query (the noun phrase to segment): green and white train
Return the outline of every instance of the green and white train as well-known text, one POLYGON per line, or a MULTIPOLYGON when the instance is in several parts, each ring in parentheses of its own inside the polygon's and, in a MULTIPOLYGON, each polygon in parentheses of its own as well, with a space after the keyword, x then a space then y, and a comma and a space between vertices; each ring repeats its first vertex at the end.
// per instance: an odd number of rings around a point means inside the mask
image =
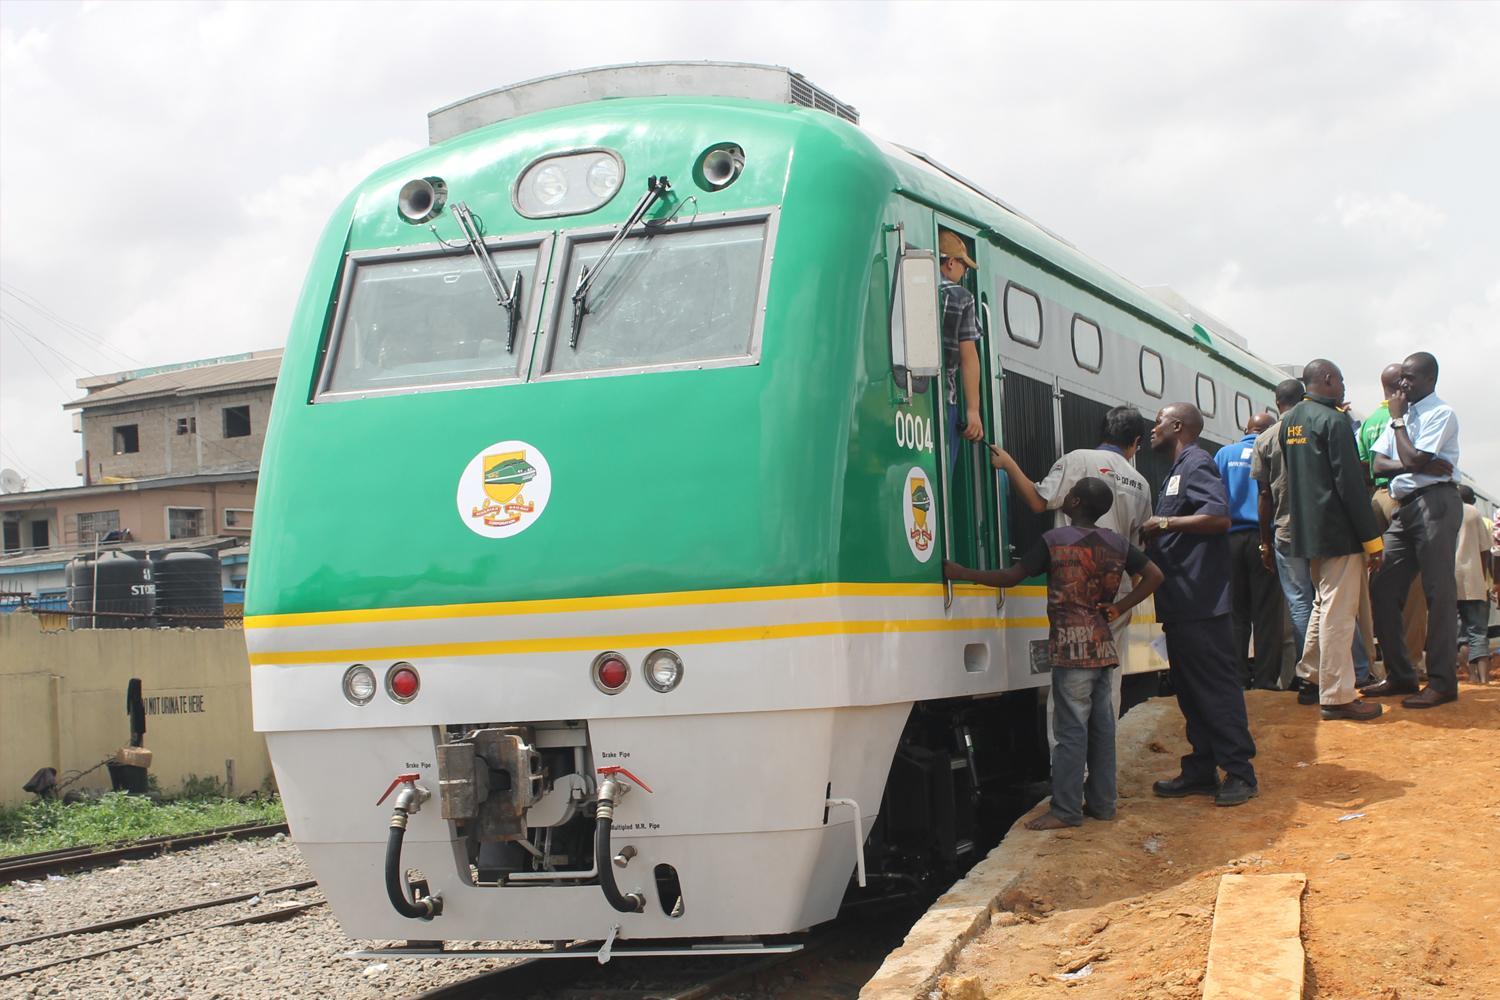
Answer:
MULTIPOLYGON (((983 411, 988 433, 1038 477, 1063 449, 1094 444, 1107 406, 1196 400, 1211 439, 1228 443, 1271 399, 1279 371, 1162 303, 938 163, 862 131, 852 110, 783 68, 695 63, 624 66, 545 78, 477 96, 430 115, 431 147, 376 171, 337 208, 317 247, 288 340, 263 460, 246 616, 257 728, 265 733, 294 835, 348 934, 373 939, 593 941, 616 953, 731 938, 740 951, 832 918, 851 882, 901 886, 967 859, 998 834, 989 819, 1009 787, 1046 775, 1037 722, 1046 630, 1044 590, 944 586, 942 557, 988 566, 1006 562, 1048 523, 1009 503, 979 446, 967 444, 951 477, 944 454, 935 246, 942 226, 970 243, 983 322, 983 411)), ((1131 632, 1128 672, 1159 671, 1146 618, 1131 632)))

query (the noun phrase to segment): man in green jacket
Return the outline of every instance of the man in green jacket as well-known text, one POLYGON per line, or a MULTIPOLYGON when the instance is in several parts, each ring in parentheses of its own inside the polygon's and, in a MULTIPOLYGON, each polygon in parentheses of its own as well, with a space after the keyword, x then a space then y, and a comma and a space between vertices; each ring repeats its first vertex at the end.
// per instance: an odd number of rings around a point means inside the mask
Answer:
POLYGON ((1351 652, 1355 616, 1362 587, 1359 574, 1379 567, 1383 544, 1367 492, 1366 477, 1351 424, 1343 405, 1345 387, 1341 372, 1331 361, 1316 359, 1302 371, 1307 396, 1282 417, 1280 434, 1287 477, 1291 534, 1291 555, 1309 560, 1315 596, 1299 675, 1317 677, 1324 720, 1368 721, 1380 716, 1382 708, 1356 698, 1354 663, 1351 652))

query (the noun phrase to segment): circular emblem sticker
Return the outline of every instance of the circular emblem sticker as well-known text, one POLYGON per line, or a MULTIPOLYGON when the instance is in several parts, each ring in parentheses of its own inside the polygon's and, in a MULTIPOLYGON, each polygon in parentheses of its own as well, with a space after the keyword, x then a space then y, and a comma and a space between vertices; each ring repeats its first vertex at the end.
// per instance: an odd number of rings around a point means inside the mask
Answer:
POLYGON ((538 449, 522 441, 509 440, 498 442, 480 451, 467 465, 461 475, 457 491, 457 507, 461 521, 477 534, 490 538, 504 538, 519 534, 541 517, 549 498, 551 486, 550 467, 538 449))
POLYGON ((912 467, 906 476, 902 501, 906 540, 913 555, 921 562, 925 563, 931 558, 933 551, 935 508, 930 474, 920 467, 912 467))

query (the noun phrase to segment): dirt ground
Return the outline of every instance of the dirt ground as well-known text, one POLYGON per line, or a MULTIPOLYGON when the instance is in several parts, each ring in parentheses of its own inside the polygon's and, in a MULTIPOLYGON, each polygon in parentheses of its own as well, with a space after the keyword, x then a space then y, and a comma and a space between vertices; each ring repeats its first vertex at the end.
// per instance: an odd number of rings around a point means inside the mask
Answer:
POLYGON ((1500 998, 1500 687, 1463 684, 1457 704, 1424 711, 1403 710, 1398 699, 1384 699, 1387 714, 1373 723, 1322 722, 1316 707, 1299 706, 1293 694, 1255 691, 1247 694, 1261 795, 1240 808, 1220 808, 1204 797, 1165 801, 1150 794, 1151 780, 1173 776, 1185 744, 1179 714, 1168 712, 1147 747, 1120 747, 1120 807, 1117 819, 1057 833, 1012 832, 1037 858, 1035 867, 1004 900, 989 929, 965 949, 942 991, 955 1000, 1004 1000, 1053 996, 1131 1000, 1199 997, 1220 876, 1228 872, 1303 872, 1308 879, 1302 910, 1308 998, 1500 998))

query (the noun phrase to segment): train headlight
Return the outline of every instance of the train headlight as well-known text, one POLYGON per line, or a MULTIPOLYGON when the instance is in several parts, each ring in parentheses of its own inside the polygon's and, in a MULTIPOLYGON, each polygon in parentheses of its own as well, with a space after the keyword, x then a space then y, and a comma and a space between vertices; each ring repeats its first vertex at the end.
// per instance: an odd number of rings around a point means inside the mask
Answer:
POLYGON ((568 181, 563 171, 557 165, 549 165, 538 170, 532 180, 532 190, 539 204, 548 207, 556 207, 568 194, 568 181))
POLYGON ((610 149, 593 148, 564 153, 546 155, 532 162, 519 174, 512 192, 513 205, 519 214, 528 218, 549 218, 593 212, 609 202, 621 189, 626 172, 623 160, 610 149))
POLYGON ((343 677, 342 686, 344 695, 352 704, 361 706, 367 704, 374 696, 377 689, 376 681, 373 671, 363 664, 356 664, 347 669, 343 677))
POLYGON ((620 163, 613 156, 601 155, 589 166, 587 174, 587 183, 590 190, 595 196, 606 199, 613 195, 620 185, 621 179, 620 163))
POLYGON ((607 694, 617 694, 629 681, 629 666, 621 654, 613 652, 606 652, 597 656, 593 662, 591 672, 594 683, 599 690, 607 694))
POLYGON ((402 703, 410 702, 417 696, 420 686, 419 674, 410 663, 398 662, 389 669, 386 676, 386 684, 387 692, 393 700, 402 703))
POLYGON ((665 693, 671 691, 680 683, 683 672, 683 665, 679 656, 669 649, 658 649, 649 654, 644 661, 644 674, 649 686, 659 692, 665 693))

